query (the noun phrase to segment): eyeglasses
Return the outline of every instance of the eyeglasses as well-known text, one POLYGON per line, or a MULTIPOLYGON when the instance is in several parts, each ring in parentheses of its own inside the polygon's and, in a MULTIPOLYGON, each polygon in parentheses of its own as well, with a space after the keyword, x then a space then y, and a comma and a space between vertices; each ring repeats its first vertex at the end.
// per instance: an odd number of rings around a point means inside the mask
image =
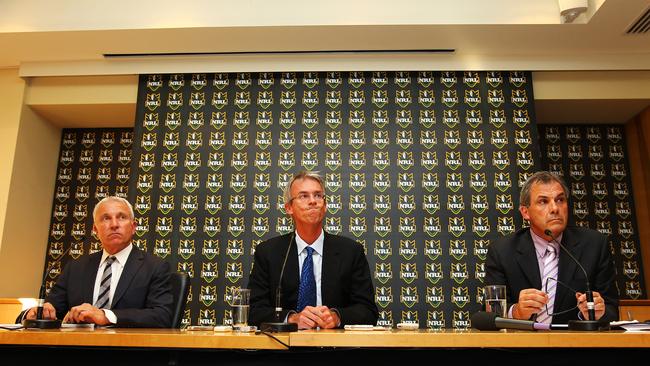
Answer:
MULTIPOLYGON (((563 283, 563 282, 551 277, 548 277, 545 284, 545 292, 548 293, 549 283, 551 280, 557 282, 557 284, 561 285, 570 290, 574 293, 578 292, 577 291, 571 287, 563 283)), ((565 310, 559 312, 549 313, 548 304, 546 304, 545 307, 546 314, 549 316, 555 316, 567 313, 573 311, 574 311, 578 308, 578 304, 575 306, 569 309, 565 310)))
POLYGON ((302 203, 307 202, 311 199, 313 198, 314 200, 318 202, 322 202, 325 198, 325 194, 321 192, 318 192, 314 193, 300 193, 295 197, 290 198, 289 202, 296 200, 302 203))

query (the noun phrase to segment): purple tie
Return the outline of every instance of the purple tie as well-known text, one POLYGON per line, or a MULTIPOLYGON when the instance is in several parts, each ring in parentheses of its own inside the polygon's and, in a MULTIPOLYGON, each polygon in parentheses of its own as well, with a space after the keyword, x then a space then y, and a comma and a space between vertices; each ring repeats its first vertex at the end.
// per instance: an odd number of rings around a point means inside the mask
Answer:
POLYGON ((552 316, 548 315, 553 313, 555 294, 557 285, 558 263, 559 262, 557 257, 555 248, 549 244, 544 256, 544 267, 542 279, 542 285, 547 286, 545 290, 546 290, 548 296, 547 311, 543 310, 539 315, 536 322, 550 324, 552 321, 552 316))

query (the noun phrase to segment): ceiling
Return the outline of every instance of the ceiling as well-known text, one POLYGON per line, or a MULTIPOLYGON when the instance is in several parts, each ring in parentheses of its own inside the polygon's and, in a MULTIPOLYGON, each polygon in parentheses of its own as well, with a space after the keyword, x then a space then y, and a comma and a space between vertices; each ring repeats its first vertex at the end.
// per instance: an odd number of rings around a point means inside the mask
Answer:
MULTIPOLYGON (((1 0, 0 5, 0 68, 19 68, 22 77, 51 76, 135 74, 154 72, 176 72, 317 70, 390 70, 396 68, 415 70, 525 70, 538 71, 616 70, 627 71, 650 70, 650 33, 626 34, 629 27, 650 9, 650 0, 588 0, 589 9, 571 24, 563 24, 557 0, 466 0, 444 1, 414 0, 331 0, 327 2, 288 0, 198 0, 181 2, 164 0, 93 2, 78 0, 1 0)), ((572 113, 584 120, 595 119, 611 118, 620 123, 647 107, 650 97, 616 98, 595 101, 547 100, 536 102, 541 123, 570 119, 572 113)))

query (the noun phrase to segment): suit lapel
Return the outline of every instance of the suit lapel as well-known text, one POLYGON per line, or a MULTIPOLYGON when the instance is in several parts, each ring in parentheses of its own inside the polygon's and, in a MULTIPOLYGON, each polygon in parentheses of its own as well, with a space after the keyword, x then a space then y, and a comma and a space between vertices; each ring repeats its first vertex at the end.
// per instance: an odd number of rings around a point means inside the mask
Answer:
POLYGON ((82 303, 88 303, 93 304, 93 297, 95 284, 97 273, 99 269, 100 262, 102 255, 102 251, 91 255, 85 266, 84 270, 84 274, 82 290, 82 303))
POLYGON ((340 252, 337 243, 333 241, 331 236, 329 234, 325 233, 322 258, 321 279, 321 295, 323 304, 335 304, 339 302, 335 294, 331 290, 336 288, 340 288, 340 284, 332 283, 334 281, 340 276, 338 276, 340 261, 340 252))
MULTIPOLYGON (((559 259, 558 278, 564 284, 569 285, 575 277, 575 273, 578 269, 577 265, 563 249, 559 249, 562 251, 559 259)), ((579 238, 572 236, 570 230, 568 229, 563 232, 562 243, 578 261, 580 259, 583 247, 583 243, 580 242, 579 238)), ((556 304, 563 304, 564 299, 570 295, 571 299, 575 295, 565 286, 558 284, 556 292, 556 304)))
POLYGON ((117 304, 128 288, 143 264, 144 254, 140 250, 133 246, 131 253, 130 253, 123 270, 116 288, 111 305, 112 308, 117 304))
POLYGON ((530 286, 534 288, 541 289, 541 280, 539 270, 539 266, 535 249, 530 232, 528 231, 523 236, 522 240, 517 243, 517 261, 523 274, 524 274, 528 281, 530 286))

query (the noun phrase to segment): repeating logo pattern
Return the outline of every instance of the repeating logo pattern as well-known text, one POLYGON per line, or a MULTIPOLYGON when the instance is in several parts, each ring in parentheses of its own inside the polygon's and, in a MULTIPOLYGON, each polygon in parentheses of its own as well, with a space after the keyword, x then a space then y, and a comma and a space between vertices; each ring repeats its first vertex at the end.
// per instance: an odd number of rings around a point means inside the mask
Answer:
POLYGON ((621 299, 634 299, 645 298, 645 286, 636 218, 633 214, 634 210, 630 172, 625 145, 624 130, 621 125, 575 126, 540 126, 540 137, 542 153, 542 163, 547 169, 563 176, 566 180, 571 192, 571 223, 579 226, 590 227, 608 236, 610 249, 614 260, 616 276, 616 285, 621 299))

